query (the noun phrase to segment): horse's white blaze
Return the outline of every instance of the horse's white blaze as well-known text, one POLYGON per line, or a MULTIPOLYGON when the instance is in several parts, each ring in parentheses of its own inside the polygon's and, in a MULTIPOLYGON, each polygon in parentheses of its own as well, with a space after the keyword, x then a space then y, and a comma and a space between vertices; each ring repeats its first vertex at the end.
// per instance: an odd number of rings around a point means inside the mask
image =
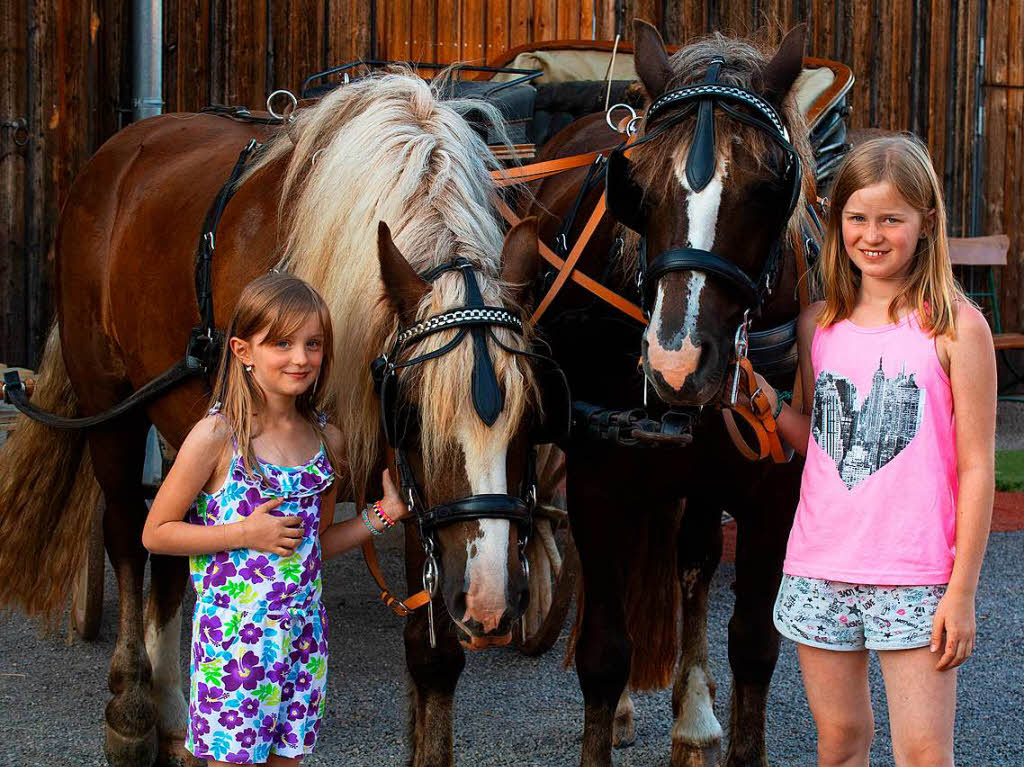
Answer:
POLYGON ((153 698, 157 707, 159 721, 158 726, 161 733, 184 737, 187 723, 188 706, 182 691, 182 684, 179 654, 182 620, 180 604, 174 615, 162 628, 158 628, 152 620, 147 621, 145 632, 145 644, 152 668, 153 698))
MULTIPOLYGON (((508 554, 511 525, 508 520, 480 519, 478 523, 480 533, 478 537, 467 542, 467 551, 465 577, 466 608, 462 621, 476 620, 486 633, 495 629, 505 611, 508 576, 508 554)), ((472 494, 503 494, 507 492, 506 460, 507 445, 491 441, 482 444, 464 431, 461 441, 472 494)))
POLYGON ((721 726, 714 714, 707 676, 702 668, 695 666, 689 672, 679 715, 672 728, 672 741, 698 746, 705 746, 720 741, 723 733, 721 726))
MULTIPOLYGON (((673 334, 669 346, 679 345, 678 350, 665 348, 661 343, 664 300, 662 285, 658 285, 657 297, 647 331, 648 349, 648 361, 652 369, 657 370, 668 385, 677 390, 681 389, 687 378, 698 368, 701 354, 700 345, 695 342, 702 293, 706 282, 706 275, 701 272, 691 272, 688 277, 685 316, 678 330, 673 334)), ((675 174, 680 183, 687 191, 687 206, 688 224, 687 247, 711 251, 714 244, 717 222, 725 180, 727 176, 727 161, 723 158, 719 162, 715 176, 701 191, 692 191, 685 177, 685 162, 675 164, 675 174)))

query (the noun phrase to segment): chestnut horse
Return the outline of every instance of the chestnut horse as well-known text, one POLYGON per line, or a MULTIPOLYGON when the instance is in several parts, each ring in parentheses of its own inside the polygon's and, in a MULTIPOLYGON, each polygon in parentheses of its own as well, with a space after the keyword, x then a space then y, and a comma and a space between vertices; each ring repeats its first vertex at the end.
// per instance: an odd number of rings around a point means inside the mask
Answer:
MULTIPOLYGON (((690 447, 634 447, 576 436, 567 444, 567 504, 583 570, 582 611, 577 620, 575 662, 586 707, 581 766, 610 767, 612 745, 632 742, 634 726, 629 692, 673 685, 672 767, 717 764, 723 731, 711 707, 717 690, 708 665, 706 618, 708 585, 722 553, 721 512, 727 509, 738 521, 734 612, 729 625, 729 658, 733 675, 728 766, 766 765, 765 732, 766 700, 779 646, 771 615, 787 539, 798 497, 799 462, 777 466, 747 462, 732 445, 714 408, 727 391, 734 336, 749 308, 757 329, 778 327, 781 337, 798 312, 796 260, 803 205, 790 203, 813 185, 805 125, 789 92, 802 67, 803 27, 791 32, 773 56, 748 43, 715 35, 687 46, 669 58, 657 30, 641 21, 636 26, 635 63, 650 101, 669 105, 655 128, 642 119, 633 150, 609 157, 606 185, 607 206, 618 222, 607 214, 578 262, 580 270, 636 302, 638 270, 664 252, 719 259, 716 270, 692 264, 648 276, 642 292, 650 319, 646 327, 569 282, 540 324, 569 380, 575 400, 623 411, 641 405, 648 384, 665 404, 685 411, 694 421, 690 447), (777 241, 785 254, 758 311, 735 285, 737 281, 755 283, 777 241), (739 87, 755 98, 726 102, 732 112, 682 87, 707 82, 739 87), (700 167, 688 168, 692 145, 700 167)), ((542 240, 553 243, 588 171, 584 168, 547 179, 535 187, 536 203, 525 206, 540 217, 542 240)), ((539 161, 615 148, 624 142, 599 113, 576 121, 544 146, 539 161)), ((603 190, 596 188, 586 197, 567 241, 574 243, 603 190)), ((795 362, 787 375, 769 377, 777 387, 789 389, 795 362)))
MULTIPOLYGON (((130 126, 105 143, 80 174, 63 210, 56 246, 57 321, 47 348, 33 404, 66 416, 95 414, 110 408, 178 361, 198 316, 193 254, 204 216, 249 139, 265 142, 241 179, 216 231, 212 278, 216 326, 226 326, 243 285, 277 264, 303 276, 320 291, 332 311, 337 361, 329 383, 335 421, 344 434, 348 478, 356 500, 380 491, 371 480, 389 460, 368 363, 393 345, 399 328, 466 304, 470 289, 460 269, 443 273, 428 283, 417 274, 459 258, 471 267, 480 296, 489 306, 517 308, 519 288, 536 275, 536 225, 526 221, 504 237, 489 172, 496 167, 484 142, 462 117, 471 102, 441 102, 420 78, 393 73, 352 83, 297 111, 284 129, 205 114, 168 114, 130 126)), ((20 606, 28 615, 58 615, 64 610, 94 503, 86 449, 105 501, 104 539, 119 587, 119 633, 108 676, 112 697, 106 707, 106 755, 112 766, 152 765, 159 747, 181 742, 187 717, 178 658, 186 559, 153 555, 151 587, 144 620, 142 527, 146 513, 141 478, 146 435, 151 423, 176 447, 203 413, 209 396, 204 381, 193 379, 117 419, 83 432, 53 430, 22 418, 0 459, 0 606, 20 606)), ((420 419, 412 444, 403 445, 427 506, 478 494, 509 494, 526 472, 525 431, 536 403, 532 367, 511 351, 530 343, 507 329, 493 326, 486 347, 504 403, 491 427, 474 413, 475 345, 466 342, 403 373, 403 392, 420 419)), ((507 519, 476 519, 450 524, 435 533, 441 590, 450 616, 438 609, 437 650, 427 645, 426 610, 418 611, 405 626, 406 653, 412 684, 413 764, 446 764, 452 761, 452 696, 464 659, 454 625, 466 642, 506 643, 527 599, 516 527, 507 519)), ((407 525, 406 546, 410 585, 418 590, 425 557, 415 525, 407 525)), ((455 327, 418 340, 403 352, 411 357, 438 350, 462 330, 455 327)))

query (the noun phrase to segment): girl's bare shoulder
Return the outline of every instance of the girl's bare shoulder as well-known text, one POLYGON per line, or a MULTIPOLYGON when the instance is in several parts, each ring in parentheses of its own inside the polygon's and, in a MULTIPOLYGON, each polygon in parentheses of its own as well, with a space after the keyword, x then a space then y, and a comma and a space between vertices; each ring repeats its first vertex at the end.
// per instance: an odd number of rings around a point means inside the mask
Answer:
POLYGON ((207 415, 195 424, 180 447, 177 455, 204 455, 214 464, 231 442, 231 431, 226 419, 218 415, 207 415))

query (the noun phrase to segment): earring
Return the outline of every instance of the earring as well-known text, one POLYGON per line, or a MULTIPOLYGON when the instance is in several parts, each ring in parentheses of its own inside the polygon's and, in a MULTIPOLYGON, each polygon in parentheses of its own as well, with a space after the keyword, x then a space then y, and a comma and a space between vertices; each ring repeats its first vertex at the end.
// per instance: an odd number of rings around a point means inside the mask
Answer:
POLYGON ((245 365, 244 368, 247 373, 252 373, 253 367, 252 365, 245 365))

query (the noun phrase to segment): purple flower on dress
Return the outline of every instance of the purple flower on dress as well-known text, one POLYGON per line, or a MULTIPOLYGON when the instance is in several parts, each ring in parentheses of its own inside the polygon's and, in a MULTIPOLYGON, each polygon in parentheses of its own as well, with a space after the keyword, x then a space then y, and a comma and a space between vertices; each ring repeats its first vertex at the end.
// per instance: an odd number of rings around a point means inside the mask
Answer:
POLYGON ((210 644, 222 641, 223 637, 223 633, 221 629, 222 624, 220 618, 213 616, 202 615, 200 618, 199 633, 199 640, 210 644))
POLYGON ((250 487, 246 492, 244 496, 239 502, 235 512, 242 517, 247 517, 252 513, 253 509, 267 500, 263 498, 258 488, 254 487, 250 487))
POLYGON ((240 638, 243 643, 250 644, 256 643, 262 637, 263 633, 262 629, 252 623, 248 623, 244 625, 239 634, 240 638))
POLYGON ((241 725, 244 721, 236 710, 229 709, 224 711, 219 715, 218 720, 220 724, 230 730, 241 725))
POLYGON ((300 480, 300 486, 307 489, 319 485, 322 480, 321 476, 311 471, 303 471, 300 480))
POLYGON ((268 609, 272 612, 283 610, 288 604, 297 591, 299 584, 291 583, 284 583, 279 581, 274 583, 269 594, 267 594, 266 598, 268 602, 268 609))
POLYGON ((320 701, 321 694, 319 689, 315 689, 310 693, 309 706, 309 710, 314 710, 320 701))
POLYGON ((227 552, 218 552, 208 566, 206 573, 203 579, 203 588, 217 587, 225 585, 228 578, 236 574, 236 568, 231 562, 227 552))
POLYGON ((307 623, 303 628, 302 632, 298 638, 293 642, 293 649, 290 655, 292 662, 308 663, 310 654, 318 649, 318 643, 313 637, 313 627, 311 623, 307 623))
POLYGON ((299 497, 299 507, 302 509, 307 509, 316 505, 320 495, 314 494, 299 497))
POLYGON ((259 659, 253 651, 248 651, 239 659, 232 659, 224 668, 225 673, 221 680, 227 691, 234 691, 242 687, 248 690, 252 690, 256 688, 259 682, 265 678, 265 671, 259 664, 259 659))
POLYGON ((293 682, 289 681, 282 684, 281 695, 281 702, 286 702, 292 699, 294 696, 295 687, 293 682))
POLYGON ((303 512, 301 512, 296 515, 301 520, 302 524, 303 534, 305 538, 309 538, 313 535, 315 523, 316 522, 314 514, 303 512))
POLYGON ((192 670, 198 673, 201 663, 207 660, 202 643, 198 641, 193 644, 192 651, 192 670))
POLYGON ((239 749, 238 751, 229 753, 226 755, 225 759, 228 763, 243 764, 251 763, 252 759, 249 753, 246 749, 239 749))
POLYGON ((295 747, 298 742, 298 738, 292 727, 288 722, 282 721, 277 724, 274 735, 274 743, 279 746, 287 745, 295 747))
POLYGON ((256 730, 250 727, 235 734, 236 741, 243 747, 247 748, 251 747, 256 743, 257 735, 256 730))
POLYGON ((313 550, 306 558, 303 563, 303 570, 300 579, 300 586, 304 586, 315 580, 319 574, 321 567, 320 559, 313 550))
POLYGON ((221 607, 228 607, 230 603, 230 598, 227 594, 222 592, 217 592, 219 593, 214 594, 213 601, 216 606, 221 607))
POLYGON ((239 708, 243 716, 250 718, 256 716, 259 712, 260 705, 258 700, 254 698, 246 698, 240 704, 239 708))
POLYGON ((205 515, 205 525, 215 525, 220 513, 219 504, 215 498, 208 498, 205 515))
POLYGON ((204 714, 208 714, 221 709, 224 697, 224 690, 214 685, 209 686, 199 681, 197 690, 198 704, 199 711, 204 714))
POLYGON ((191 719, 191 725, 194 736, 197 738, 202 735, 206 734, 210 732, 210 728, 208 722, 198 714, 191 719))
POLYGON ((250 581, 255 584, 260 583, 271 578, 275 575, 275 569, 270 565, 266 556, 260 555, 260 556, 247 558, 246 565, 239 570, 239 575, 244 579, 250 581))
POLYGON ((308 689, 312 680, 312 676, 306 670, 301 670, 297 676, 295 683, 295 690, 304 691, 308 689))
POLYGON ((287 717, 289 721, 295 721, 304 718, 306 711, 306 706, 296 700, 288 706, 287 713, 287 717))
POLYGON ((271 740, 274 736, 276 726, 276 722, 274 717, 270 715, 266 715, 263 719, 259 731, 260 738, 264 740, 271 740))
POLYGON ((316 739, 316 733, 311 729, 306 731, 304 738, 304 747, 310 748, 314 746, 316 739))
POLYGON ((274 663, 270 670, 267 673, 268 680, 275 683, 283 682, 286 678, 290 669, 290 665, 282 661, 274 663))

